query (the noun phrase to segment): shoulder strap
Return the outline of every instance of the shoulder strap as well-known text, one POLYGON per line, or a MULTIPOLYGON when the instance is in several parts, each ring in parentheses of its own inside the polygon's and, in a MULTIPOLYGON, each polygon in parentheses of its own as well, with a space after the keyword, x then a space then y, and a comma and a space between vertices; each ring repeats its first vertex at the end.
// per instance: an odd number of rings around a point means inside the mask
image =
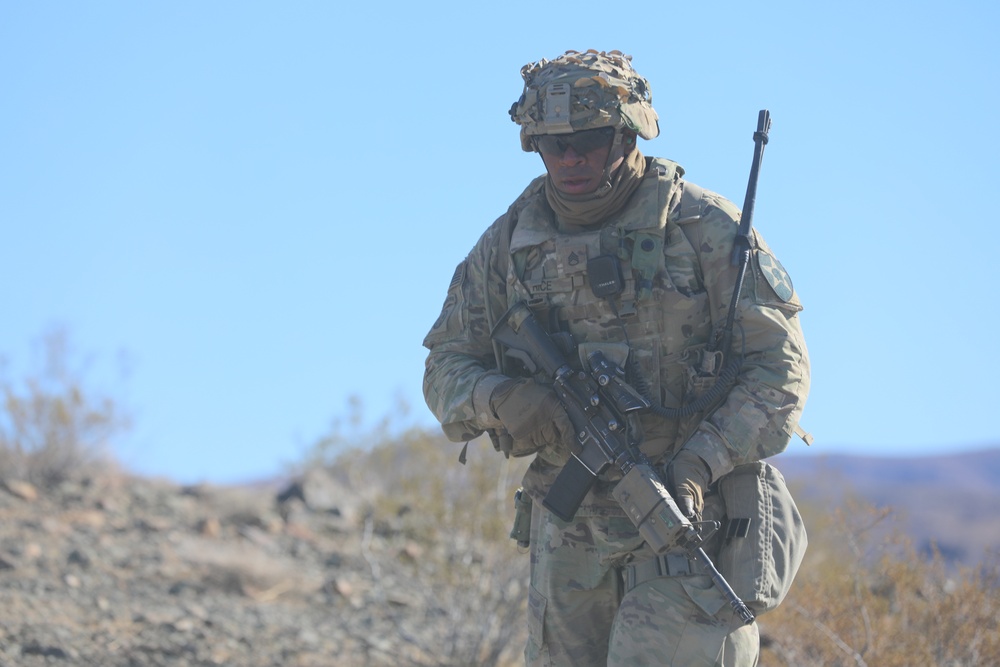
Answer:
MULTIPOLYGON (((517 221, 516 209, 517 201, 508 210, 507 214, 503 217, 498 234, 497 242, 491 245, 491 253, 487 263, 487 275, 493 263, 493 253, 497 253, 505 268, 510 260, 510 248, 512 235, 517 221)), ((493 304, 487 287, 484 291, 486 296, 485 311, 488 325, 491 333, 497 322, 497 314, 493 312, 493 304)), ((505 373, 504 357, 500 344, 494 340, 493 347, 497 368, 501 373, 505 373)), ((503 273, 506 275, 506 268, 503 273)))

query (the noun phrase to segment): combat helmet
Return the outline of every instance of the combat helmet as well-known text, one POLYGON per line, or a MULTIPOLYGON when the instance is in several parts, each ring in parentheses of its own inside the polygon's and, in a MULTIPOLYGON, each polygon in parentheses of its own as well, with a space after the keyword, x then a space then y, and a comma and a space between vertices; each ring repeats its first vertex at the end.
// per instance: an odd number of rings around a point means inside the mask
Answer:
POLYGON ((561 134, 604 127, 614 127, 618 136, 623 128, 630 129, 646 140, 659 135, 658 116, 651 104, 651 93, 648 81, 632 69, 630 56, 616 50, 605 52, 591 49, 583 53, 571 50, 552 60, 543 59, 526 65, 520 70, 525 85, 521 97, 512 106, 509 113, 513 121, 520 126, 520 137, 523 151, 534 151, 532 137, 545 134, 561 134))

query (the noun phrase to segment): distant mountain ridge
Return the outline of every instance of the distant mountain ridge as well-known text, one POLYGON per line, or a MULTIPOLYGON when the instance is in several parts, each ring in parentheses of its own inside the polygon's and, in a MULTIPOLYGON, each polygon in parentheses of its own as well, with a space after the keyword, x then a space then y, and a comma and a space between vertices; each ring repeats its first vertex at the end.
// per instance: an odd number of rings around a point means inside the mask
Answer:
POLYGON ((912 484, 945 484, 960 480, 963 487, 986 491, 1000 489, 1000 446, 997 447, 943 454, 907 457, 836 454, 823 455, 783 454, 775 458, 775 464, 787 475, 823 473, 841 473, 849 477, 855 484, 864 485, 891 483, 912 484))
POLYGON ((796 497, 803 501, 839 505, 851 494, 878 506, 892 507, 903 528, 921 549, 927 551, 934 545, 948 558, 959 564, 972 565, 991 559, 1000 561, 1000 446, 951 454, 907 457, 872 456, 841 454, 819 455, 782 454, 771 460, 785 476, 796 497))

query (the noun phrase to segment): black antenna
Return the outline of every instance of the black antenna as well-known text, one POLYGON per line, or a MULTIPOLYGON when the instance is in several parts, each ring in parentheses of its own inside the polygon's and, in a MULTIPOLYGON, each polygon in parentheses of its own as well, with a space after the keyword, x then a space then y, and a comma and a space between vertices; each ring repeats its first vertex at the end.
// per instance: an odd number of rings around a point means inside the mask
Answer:
POLYGON ((750 175, 741 216, 741 220, 731 260, 734 267, 749 260, 750 244, 749 239, 755 202, 758 179, 764 148, 768 142, 768 135, 771 123, 770 113, 767 109, 759 110, 757 128, 753 135, 755 146, 750 175))
POLYGON ((737 307, 741 294, 750 257, 750 235, 752 227, 752 219, 759 174, 764 148, 768 141, 768 134, 771 122, 769 111, 765 109, 759 111, 757 128, 753 135, 755 145, 753 159, 739 227, 734 243, 731 259, 732 265, 739 267, 735 288, 727 316, 721 349, 728 352, 737 307))

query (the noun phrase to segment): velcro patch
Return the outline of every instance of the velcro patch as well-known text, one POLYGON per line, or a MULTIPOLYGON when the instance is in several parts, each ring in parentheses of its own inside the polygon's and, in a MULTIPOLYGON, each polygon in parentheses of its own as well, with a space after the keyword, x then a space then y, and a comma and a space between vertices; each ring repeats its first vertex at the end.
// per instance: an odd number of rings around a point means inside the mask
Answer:
POLYGON ((775 293, 777 297, 784 302, 788 302, 792 299, 794 292, 794 288, 790 276, 778 260, 772 255, 760 249, 756 254, 758 266, 763 276, 775 293))

